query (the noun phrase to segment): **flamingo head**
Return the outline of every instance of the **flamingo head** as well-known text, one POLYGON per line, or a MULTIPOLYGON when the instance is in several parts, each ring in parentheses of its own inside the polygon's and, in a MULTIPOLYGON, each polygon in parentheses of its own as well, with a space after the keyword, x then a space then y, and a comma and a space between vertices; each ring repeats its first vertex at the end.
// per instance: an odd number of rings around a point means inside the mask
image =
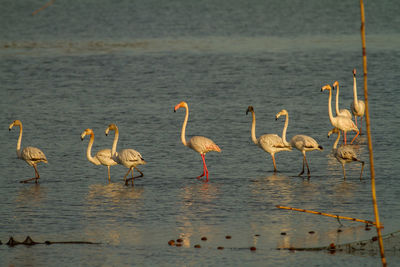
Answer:
POLYGON ((326 85, 321 88, 321 92, 325 90, 327 90, 331 91, 332 89, 332 87, 328 84, 326 85))
POLYGON ((182 107, 187 108, 188 108, 188 106, 186 102, 183 101, 181 102, 174 107, 174 112, 177 112, 175 111, 182 107))
POLYGON ((113 130, 117 132, 118 131, 118 127, 114 124, 112 122, 112 125, 111 123, 105 131, 105 135, 108 136, 110 130, 113 130))
POLYGON ((82 132, 81 136, 81 140, 83 141, 85 136, 88 135, 94 135, 93 130, 89 128, 87 129, 86 129, 82 132))
POLYGON ((253 114, 254 110, 253 106, 248 106, 247 110, 246 111, 246 115, 250 112, 252 112, 253 114))
POLYGON ((288 114, 287 110, 284 109, 282 110, 276 114, 275 120, 276 119, 277 120, 280 116, 284 115, 288 115, 288 114))
POLYGON ((328 139, 330 136, 331 135, 335 133, 339 133, 339 129, 335 127, 336 128, 334 128, 330 131, 328 133, 328 139))
POLYGON ((9 126, 9 131, 11 131, 11 130, 14 126, 18 126, 22 127, 22 124, 20 120, 16 120, 12 122, 9 126))
POLYGON ((353 71, 353 75, 355 78, 356 73, 356 69, 354 67, 353 71))
POLYGON ((339 86, 339 82, 337 81, 335 81, 332 86, 333 88, 334 90, 334 88, 339 86))

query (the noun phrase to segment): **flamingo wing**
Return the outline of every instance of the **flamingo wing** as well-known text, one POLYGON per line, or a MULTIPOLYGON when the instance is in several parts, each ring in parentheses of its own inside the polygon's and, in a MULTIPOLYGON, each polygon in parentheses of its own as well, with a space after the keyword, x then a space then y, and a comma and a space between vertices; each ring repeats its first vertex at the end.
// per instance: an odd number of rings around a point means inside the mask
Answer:
POLYGON ((266 147, 277 148, 282 148, 287 147, 283 142, 282 138, 275 134, 267 134, 260 136, 258 140, 259 145, 264 148, 266 147))
POLYGON ((142 156, 138 151, 131 149, 125 149, 121 151, 120 151, 118 155, 119 161, 125 166, 129 168, 129 167, 134 166, 141 164, 146 164, 142 156))
POLYGON ((188 146, 199 153, 203 154, 207 153, 211 151, 215 151, 220 152, 221 150, 218 145, 217 145, 210 139, 206 137, 202 136, 194 136, 189 140, 188 145, 188 146))
POLYGON ((29 165, 32 165, 37 163, 42 162, 48 163, 47 159, 45 155, 39 148, 33 147, 26 147, 22 150, 21 154, 21 158, 25 160, 29 165))

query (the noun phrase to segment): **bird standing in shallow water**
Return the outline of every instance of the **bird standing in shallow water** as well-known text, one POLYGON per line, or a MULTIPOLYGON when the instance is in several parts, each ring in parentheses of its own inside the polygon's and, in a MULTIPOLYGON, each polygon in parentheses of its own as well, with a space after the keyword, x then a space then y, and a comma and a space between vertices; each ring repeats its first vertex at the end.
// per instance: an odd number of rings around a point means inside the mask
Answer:
MULTIPOLYGON (((262 149, 271 155, 273 162, 274 172, 277 172, 275 157, 275 153, 282 151, 289 151, 293 149, 288 142, 284 143, 283 139, 276 134, 265 134, 257 138, 255 133, 256 121, 255 112, 253 107, 249 106, 246 111, 246 116, 250 111, 252 114, 252 118, 251 135, 252 141, 262 149)), ((283 135, 286 136, 287 123, 283 129, 283 135)))
POLYGON ((114 124, 110 124, 106 130, 104 134, 108 135, 110 130, 114 130, 115 134, 113 144, 111 151, 113 158, 117 163, 122 165, 129 169, 127 173, 126 173, 124 177, 125 185, 127 185, 130 179, 133 186, 134 183, 134 179, 144 176, 142 172, 135 166, 139 165, 143 165, 147 163, 143 158, 141 154, 137 151, 133 149, 124 149, 118 152, 116 150, 119 136, 119 132, 118 127, 114 124), (135 169, 141 174, 135 177, 133 173, 133 169, 135 169), (127 179, 128 172, 131 172, 132 178, 127 179))
POLYGON ((360 176, 360 181, 362 178, 362 174, 364 166, 364 161, 359 160, 357 157, 356 153, 351 145, 343 145, 338 148, 337 147, 340 137, 340 132, 336 127, 329 132, 328 131, 328 136, 329 138, 331 134, 336 133, 338 134, 336 141, 334 142, 333 149, 333 153, 336 159, 341 163, 343 171, 344 179, 346 179, 345 164, 350 162, 357 161, 361 163, 362 165, 360 176))
POLYGON ((346 135, 347 131, 356 131, 357 133, 356 135, 351 142, 352 144, 354 140, 355 140, 359 133, 359 131, 357 127, 352 120, 347 117, 338 115, 340 116, 333 117, 332 112, 331 104, 332 94, 332 88, 330 85, 326 85, 321 88, 321 91, 329 90, 328 107, 329 118, 332 125, 336 128, 343 131, 344 132, 344 136, 345 144, 347 143, 347 139, 346 135))
POLYGON ((9 132, 15 126, 19 126, 20 128, 19 137, 17 143, 17 154, 18 158, 24 160, 28 165, 33 166, 33 167, 35 171, 35 177, 33 178, 28 179, 20 181, 22 183, 26 183, 34 179, 37 184, 40 177, 36 165, 40 162, 48 163, 47 159, 45 155, 39 148, 33 147, 26 147, 21 150, 21 145, 23 129, 22 122, 18 120, 16 120, 12 123, 11 123, 9 127, 9 132))
POLYGON ((352 103, 351 104, 351 109, 355 119, 356 127, 357 125, 357 117, 360 117, 360 132, 361 134, 362 123, 362 119, 364 115, 365 111, 365 105, 364 101, 360 100, 358 100, 357 94, 356 75, 356 69, 353 69, 353 91, 354 99, 352 103))
MULTIPOLYGON (((294 147, 298 150, 303 154, 303 166, 302 170, 299 174, 298 176, 301 176, 304 172, 304 165, 308 166, 307 167, 308 172, 308 178, 310 178, 310 171, 306 157, 306 152, 308 151, 319 150, 323 151, 323 147, 318 144, 316 140, 309 136, 303 135, 295 135, 291 140, 289 144, 287 143, 286 138, 286 130, 282 135, 283 142, 287 145, 294 147)), ((287 127, 289 119, 288 111, 284 109, 275 115, 277 120, 280 116, 285 115, 286 117, 285 122, 285 126, 287 127)))
POLYGON ((111 149, 104 149, 100 150, 96 153, 94 157, 91 156, 91 151, 94 141, 94 134, 93 130, 88 128, 88 129, 84 130, 81 135, 81 139, 83 142, 85 135, 90 135, 90 139, 88 144, 86 156, 89 161, 96 165, 102 165, 107 166, 108 170, 108 177, 109 183, 111 182, 110 173, 110 166, 113 166, 118 164, 113 158, 111 149))
POLYGON ((203 164, 203 173, 197 177, 199 179, 204 176, 206 176, 205 182, 209 182, 208 171, 206 164, 205 159, 205 154, 212 151, 221 152, 221 149, 210 139, 206 137, 202 136, 194 136, 187 141, 186 142, 186 137, 185 133, 188 119, 189 115, 189 110, 188 106, 186 102, 182 101, 173 108, 175 113, 179 108, 185 108, 186 113, 182 127, 181 134, 181 140, 184 145, 192 149, 200 154, 202 158, 203 164))

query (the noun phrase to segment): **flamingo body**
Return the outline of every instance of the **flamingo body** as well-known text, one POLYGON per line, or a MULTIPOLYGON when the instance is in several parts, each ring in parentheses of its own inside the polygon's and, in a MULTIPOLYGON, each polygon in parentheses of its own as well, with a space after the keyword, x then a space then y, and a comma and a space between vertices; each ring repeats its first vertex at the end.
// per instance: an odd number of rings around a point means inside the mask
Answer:
POLYGON ((96 153, 94 157, 91 156, 91 151, 94 141, 94 134, 93 130, 88 128, 89 129, 84 130, 81 135, 81 139, 83 142, 83 140, 86 135, 90 135, 90 140, 88 144, 87 153, 87 159, 91 162, 96 165, 102 165, 107 166, 108 170, 108 178, 109 182, 111 181, 110 172, 110 166, 113 166, 118 164, 113 158, 112 156, 111 149, 104 149, 100 150, 96 153))
POLYGON ((33 167, 35 171, 35 176, 36 177, 25 180, 19 182, 24 183, 25 183, 35 179, 35 183, 37 183, 40 176, 37 169, 37 164, 41 162, 48 163, 47 159, 44 153, 38 148, 29 146, 24 148, 21 151, 21 146, 23 129, 22 122, 19 120, 15 120, 14 122, 10 124, 9 129, 10 130, 15 126, 19 126, 20 128, 19 137, 17 143, 17 147, 16 149, 18 158, 24 160, 28 165, 33 167))
POLYGON ((185 133, 189 114, 189 110, 188 106, 186 102, 182 101, 174 107, 174 113, 180 108, 185 108, 186 112, 181 132, 181 140, 184 145, 192 149, 200 154, 202 158, 203 164, 203 173, 196 178, 200 178, 206 176, 205 182, 209 182, 208 171, 205 160, 205 154, 212 151, 221 152, 221 150, 218 145, 215 144, 215 142, 208 138, 203 136, 194 136, 187 142, 185 133))

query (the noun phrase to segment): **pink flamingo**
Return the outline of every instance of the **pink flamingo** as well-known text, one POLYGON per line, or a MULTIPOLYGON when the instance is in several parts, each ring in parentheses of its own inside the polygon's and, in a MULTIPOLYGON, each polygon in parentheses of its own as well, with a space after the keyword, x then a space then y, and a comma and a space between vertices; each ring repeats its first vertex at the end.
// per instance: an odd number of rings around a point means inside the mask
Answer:
POLYGON ((186 102, 182 101, 174 107, 174 112, 182 107, 186 109, 186 113, 184 121, 182 127, 181 136, 181 140, 184 145, 192 149, 200 154, 202 158, 203 162, 203 174, 197 177, 199 179, 204 176, 206 176, 206 183, 209 180, 208 175, 208 170, 206 165, 205 158, 206 153, 212 151, 221 152, 221 149, 210 139, 203 136, 193 136, 188 142, 186 139, 185 132, 189 115, 189 110, 188 106, 186 102))

